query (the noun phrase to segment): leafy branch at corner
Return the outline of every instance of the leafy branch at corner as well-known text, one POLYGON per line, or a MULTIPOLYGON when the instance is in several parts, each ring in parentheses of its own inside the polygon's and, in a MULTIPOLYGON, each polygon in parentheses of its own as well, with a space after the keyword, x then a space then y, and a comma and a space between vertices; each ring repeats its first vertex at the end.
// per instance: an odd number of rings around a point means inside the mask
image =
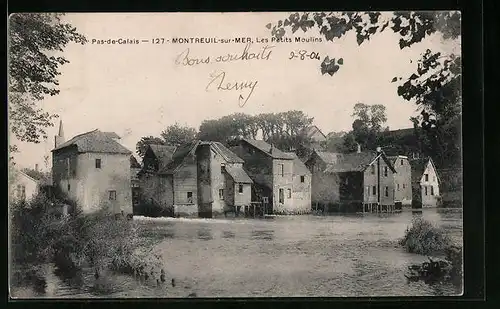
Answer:
MULTIPOLYGON (((77 32, 76 28, 60 19, 63 14, 47 13, 40 13, 34 14, 24 13, 22 14, 12 14, 9 19, 9 44, 8 49, 9 61, 8 65, 9 71, 8 89, 9 93, 9 123, 11 132, 21 141, 39 143, 41 139, 47 137, 45 129, 53 125, 52 120, 58 116, 45 112, 36 104, 48 96, 54 96, 60 93, 58 78, 60 74, 60 66, 70 62, 67 59, 59 55, 70 42, 85 44, 87 39, 77 32)), ((10 151, 15 151, 13 147, 10 151)))
MULTIPOLYGON (((416 63, 415 72, 407 78, 399 77, 393 77, 392 82, 401 82, 397 89, 397 94, 407 101, 414 101, 422 111, 420 117, 410 119, 416 124, 425 130, 430 142, 431 154, 438 156, 442 162, 449 162, 448 158, 442 154, 453 152, 460 153, 460 145, 449 141, 459 141, 458 133, 461 122, 461 57, 453 54, 444 55, 440 53, 427 50, 416 63)), ((324 36, 327 41, 334 41, 351 32, 355 32, 358 45, 385 31, 392 31, 399 36, 399 49, 407 48, 433 34, 440 34, 443 40, 457 40, 460 36, 461 13, 454 11, 448 12, 397 12, 391 13, 369 12, 293 13, 288 18, 266 26, 277 39, 283 37, 288 30, 295 34, 299 29, 305 33, 312 28, 318 29, 320 34, 324 36)), ((328 74, 332 76, 338 71, 343 62, 335 59, 325 58, 320 68, 323 75, 328 74)))

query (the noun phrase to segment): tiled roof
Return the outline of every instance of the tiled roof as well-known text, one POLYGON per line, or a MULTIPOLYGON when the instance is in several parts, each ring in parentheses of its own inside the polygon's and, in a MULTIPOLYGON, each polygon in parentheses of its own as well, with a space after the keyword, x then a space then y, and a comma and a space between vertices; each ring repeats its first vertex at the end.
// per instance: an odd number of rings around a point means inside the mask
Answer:
POLYGON ((315 151, 318 156, 327 164, 334 164, 338 162, 342 155, 341 153, 326 152, 320 151, 315 151))
POLYGON ((109 137, 115 139, 120 139, 120 136, 114 132, 102 132, 105 134, 109 137))
POLYGON ((157 172, 161 174, 171 174, 182 164, 184 160, 189 154, 194 155, 197 147, 201 142, 197 140, 190 143, 182 145, 176 148, 173 154, 172 153, 171 161, 157 172))
POLYGON ((223 156, 228 163, 244 163, 244 161, 221 143, 219 142, 211 142, 212 146, 223 156))
POLYGON ((374 161, 377 156, 377 152, 365 151, 367 152, 355 153, 343 154, 342 159, 335 164, 329 164, 325 171, 329 173, 350 172, 360 172, 365 170, 369 165, 373 161, 374 161))
POLYGON ((166 166, 168 164, 172 161, 172 157, 177 147, 173 146, 165 145, 149 144, 151 145, 148 145, 151 150, 161 164, 162 166, 166 166))
POLYGON ((244 171, 242 167, 238 166, 236 166, 228 165, 224 167, 227 172, 235 182, 240 183, 253 183, 253 182, 246 172, 244 171))
POLYGON ((261 151, 275 159, 293 159, 293 158, 282 151, 262 140, 245 139, 241 139, 244 141, 255 148, 261 151))
POLYGON ((79 152, 89 152, 108 153, 131 154, 132 152, 116 141, 112 138, 111 138, 109 133, 99 131, 98 129, 92 131, 81 134, 74 137, 66 142, 63 143, 51 151, 56 151, 64 148, 72 146, 76 146, 79 152))
POLYGON ((295 153, 291 152, 286 153, 293 158, 293 174, 294 176, 299 175, 303 175, 310 174, 310 172, 308 168, 306 166, 295 153))

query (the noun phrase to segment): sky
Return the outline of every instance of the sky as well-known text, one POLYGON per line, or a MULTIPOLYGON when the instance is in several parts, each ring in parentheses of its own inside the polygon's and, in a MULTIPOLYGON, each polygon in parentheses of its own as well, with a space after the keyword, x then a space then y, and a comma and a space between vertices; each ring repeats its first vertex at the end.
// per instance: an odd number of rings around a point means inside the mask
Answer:
MULTIPOLYGON (((325 133, 350 130, 353 120, 351 116, 354 105, 359 102, 367 104, 381 104, 385 105, 390 130, 411 127, 410 117, 416 113, 416 104, 404 100, 396 94, 398 83, 390 83, 394 76, 409 76, 415 71, 417 58, 428 48, 435 51, 460 53, 457 43, 444 41, 435 34, 409 48, 399 49, 397 34, 387 31, 358 46, 353 32, 333 42, 309 43, 257 43, 255 39, 271 39, 270 31, 264 25, 287 17, 289 13, 277 12, 273 13, 91 13, 66 14, 65 19, 90 41, 85 45, 69 44, 62 55, 71 62, 61 67, 59 79, 60 94, 39 103, 45 111, 60 115, 54 127, 48 128, 48 139, 38 144, 23 143, 12 139, 20 151, 15 157, 15 163, 22 167, 45 167, 43 157, 50 154, 60 118, 63 123, 66 140, 78 134, 92 130, 113 131, 122 137, 121 143, 135 153, 136 142, 143 136, 158 136, 167 126, 177 123, 198 129, 202 121, 238 112, 250 114, 299 110, 314 118, 314 123, 325 133), (258 53, 266 45, 271 53, 267 59, 217 63, 217 57, 229 54, 242 54, 245 43, 193 44, 151 44, 152 38, 171 40, 176 37, 225 38, 251 37, 253 41, 248 51, 258 53), (298 53, 300 49, 332 58, 343 58, 344 64, 334 76, 321 75, 319 68, 321 61, 314 59, 288 59, 291 52, 298 53), (190 66, 176 63, 189 47, 189 59, 210 59, 210 63, 190 66), (251 88, 223 90, 228 82, 255 86, 245 105, 241 108, 238 95, 247 98, 251 88), (97 44, 98 40, 119 39, 151 41, 138 44, 97 44), (225 72, 224 83, 220 84, 221 72, 225 72)), ((294 34, 287 32, 286 37, 321 38, 316 29, 305 33, 299 30, 294 34)))

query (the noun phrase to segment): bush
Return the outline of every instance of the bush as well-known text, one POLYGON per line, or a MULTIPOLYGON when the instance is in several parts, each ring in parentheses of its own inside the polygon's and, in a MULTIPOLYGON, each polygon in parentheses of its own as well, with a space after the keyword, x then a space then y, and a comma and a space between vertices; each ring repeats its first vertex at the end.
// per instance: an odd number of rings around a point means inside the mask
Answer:
POLYGON ((407 252, 421 254, 428 254, 441 252, 451 244, 451 239, 447 236, 442 228, 435 227, 432 223, 421 218, 417 218, 413 220, 411 227, 407 228, 404 237, 399 242, 406 250, 407 252))
POLYGON ((159 268, 159 257, 152 259, 149 252, 145 252, 139 239, 135 222, 126 219, 122 216, 116 216, 104 211, 92 214, 84 214, 76 206, 68 217, 59 218, 51 214, 50 209, 55 203, 40 196, 29 202, 21 202, 12 205, 11 215, 12 219, 11 232, 12 251, 13 262, 21 266, 42 264, 50 262, 54 262, 59 270, 68 273, 86 267, 93 267, 98 274, 107 269, 128 273, 132 273, 141 267, 159 268))
POLYGON ((141 203, 136 206, 135 207, 134 211, 134 215, 139 215, 147 217, 173 217, 174 215, 174 211, 173 207, 165 207, 149 201, 141 201, 141 203))

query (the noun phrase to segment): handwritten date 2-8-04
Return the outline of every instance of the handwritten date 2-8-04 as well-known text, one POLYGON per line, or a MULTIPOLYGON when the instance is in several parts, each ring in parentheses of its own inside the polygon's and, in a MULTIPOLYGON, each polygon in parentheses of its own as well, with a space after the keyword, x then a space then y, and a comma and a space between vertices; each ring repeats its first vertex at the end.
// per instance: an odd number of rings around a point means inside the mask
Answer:
POLYGON ((309 52, 305 50, 299 50, 297 51, 291 51, 290 53, 289 60, 294 59, 296 58, 301 60, 310 59, 315 60, 313 59, 320 60, 320 56, 319 53, 315 52, 309 52))

